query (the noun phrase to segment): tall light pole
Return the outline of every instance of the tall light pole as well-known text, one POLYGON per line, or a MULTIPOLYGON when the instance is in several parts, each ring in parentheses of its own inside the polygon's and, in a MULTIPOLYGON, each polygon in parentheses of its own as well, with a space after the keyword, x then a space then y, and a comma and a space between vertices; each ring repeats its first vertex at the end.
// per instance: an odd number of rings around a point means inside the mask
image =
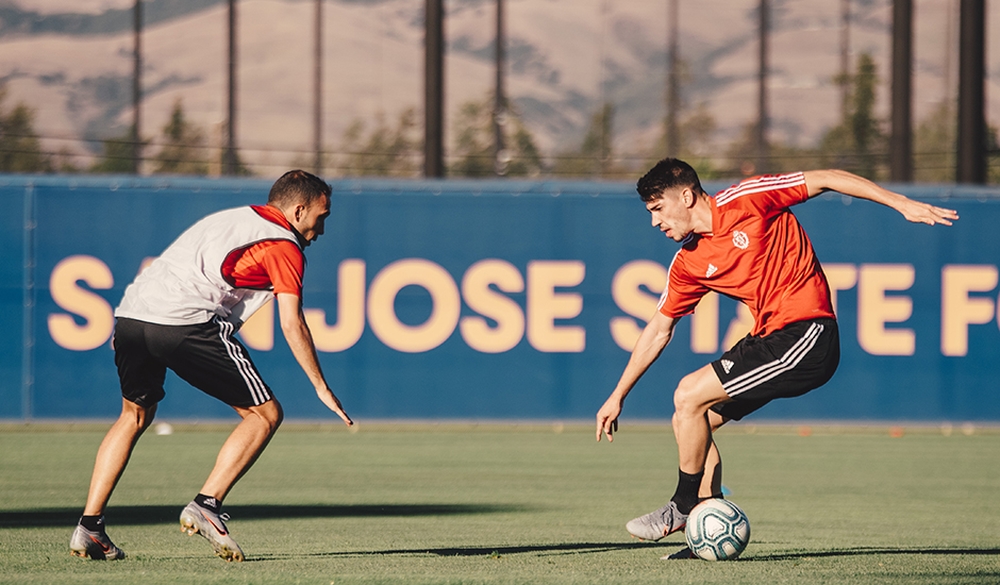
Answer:
POLYGON ((425 9, 425 109, 424 177, 444 177, 443 142, 443 89, 444 65, 443 61, 444 49, 444 27, 443 0, 426 0, 425 9))
POLYGON ((901 182, 913 181, 911 116, 912 102, 912 40, 913 6, 912 0, 893 0, 892 47, 891 127, 890 146, 890 177, 892 181, 901 182))
POLYGON ((769 160, 769 147, 767 139, 767 133, 769 120, 767 105, 768 49, 768 41, 770 22, 769 0, 760 0, 759 5, 759 60, 758 83, 758 120, 755 139, 756 145, 756 173, 768 172, 769 160))
POLYGON ((134 48, 133 71, 133 121, 131 138, 132 142, 132 173, 137 175, 141 173, 142 151, 141 126, 141 97, 142 87, 141 83, 142 61, 141 39, 142 27, 142 0, 135 0, 133 13, 134 19, 134 48))
POLYGON ((851 69, 850 64, 850 19, 851 13, 850 6, 851 0, 841 0, 840 56, 840 70, 839 79, 841 103, 841 115, 843 120, 847 120, 850 110, 850 98, 851 92, 850 73, 851 69))
POLYGON ((313 144, 315 156, 313 166, 315 175, 321 175, 323 171, 322 142, 322 103, 323 61, 323 0, 315 0, 314 55, 314 105, 313 114, 314 136, 313 144))
POLYGON ((505 147, 504 133, 508 122, 508 114, 504 83, 505 57, 504 0, 496 0, 496 28, 495 55, 496 59, 495 66, 496 71, 495 86, 495 100, 493 114, 495 141, 495 148, 494 171, 497 176, 502 176, 506 174, 510 160, 510 153, 505 147))
POLYGON ((227 175, 235 175, 237 171, 236 138, 236 83, 237 64, 236 41, 236 0, 228 0, 228 67, 227 120, 226 126, 227 140, 222 162, 222 174, 227 175))
POLYGON ((984 101, 985 47, 985 0, 960 0, 960 42, 957 166, 956 178, 959 183, 982 184, 986 182, 987 166, 984 101))
POLYGON ((665 127, 666 137, 666 156, 671 157, 679 156, 680 144, 678 133, 678 116, 680 107, 679 92, 679 73, 678 69, 679 63, 678 45, 679 25, 679 0, 668 0, 669 26, 667 65, 668 69, 667 80, 667 97, 666 101, 667 111, 665 127))

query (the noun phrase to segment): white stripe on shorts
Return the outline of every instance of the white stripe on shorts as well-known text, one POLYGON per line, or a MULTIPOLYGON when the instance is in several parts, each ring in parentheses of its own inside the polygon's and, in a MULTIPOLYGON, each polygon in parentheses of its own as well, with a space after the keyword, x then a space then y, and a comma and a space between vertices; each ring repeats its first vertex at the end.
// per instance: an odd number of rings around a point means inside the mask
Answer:
POLYGON ((824 326, 813 322, 803 336, 780 358, 771 362, 758 367, 737 377, 723 385, 725 392, 731 397, 738 395, 760 385, 797 366, 806 355, 815 345, 824 328, 824 326))
POLYGON ((237 369, 244 380, 250 392, 255 405, 262 404, 270 399, 266 386, 249 359, 245 357, 240 346, 230 340, 235 328, 233 324, 216 316, 216 321, 220 327, 220 337, 229 356, 233 361, 237 369))

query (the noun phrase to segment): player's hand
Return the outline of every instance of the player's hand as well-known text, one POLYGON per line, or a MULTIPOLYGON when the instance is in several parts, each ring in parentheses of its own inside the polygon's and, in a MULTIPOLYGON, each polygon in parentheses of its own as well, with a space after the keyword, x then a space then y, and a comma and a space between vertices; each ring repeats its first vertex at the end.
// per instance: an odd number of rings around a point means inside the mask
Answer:
POLYGON ((952 226, 952 221, 959 219, 957 211, 950 209, 938 207, 927 203, 913 200, 907 200, 899 211, 909 221, 916 223, 922 223, 930 225, 940 224, 952 226))
POLYGON ((347 414, 343 408, 339 400, 329 388, 317 388, 317 393, 321 401, 332 411, 339 416, 348 427, 350 427, 354 424, 352 420, 347 414))
POLYGON ((596 439, 599 443, 602 437, 602 433, 607 436, 609 442, 613 442, 613 435, 618 429, 618 418, 622 409, 622 400, 612 394, 597 413, 596 422, 596 439))

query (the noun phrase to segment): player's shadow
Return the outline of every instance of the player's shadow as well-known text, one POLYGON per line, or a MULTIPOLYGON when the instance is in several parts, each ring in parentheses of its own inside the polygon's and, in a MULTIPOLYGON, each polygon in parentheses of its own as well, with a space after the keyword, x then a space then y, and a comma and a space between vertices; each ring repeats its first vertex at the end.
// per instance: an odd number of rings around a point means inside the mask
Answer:
POLYGON ((256 555, 250 560, 261 561, 308 557, 358 557, 395 555, 410 556, 416 555, 420 556, 429 555, 444 557, 501 557, 514 554, 559 555, 570 555, 609 552, 639 548, 661 547, 650 542, 611 542, 562 543, 514 546, 484 546, 421 548, 326 552, 297 555, 291 555, 279 553, 256 555))
POLYGON ((743 561, 779 561, 796 560, 808 558, 825 558, 886 555, 1000 555, 1000 548, 951 548, 931 547, 923 548, 917 547, 905 548, 897 547, 893 548, 885 547, 855 547, 855 548, 831 550, 799 551, 745 556, 738 560, 743 561))
MULTIPOLYGON (((317 557, 359 557, 397 555, 410 556, 430 555, 444 557, 501 557, 514 554, 559 555, 568 555, 598 553, 644 548, 663 548, 665 552, 675 552, 683 547, 683 542, 652 543, 634 542, 593 542, 514 546, 483 546, 395 549, 294 554, 275 553, 254 555, 251 561, 286 560, 290 558, 317 557)), ((820 558, 883 555, 974 555, 992 556, 1000 555, 1000 548, 916 548, 858 547, 847 549, 812 551, 802 551, 743 556, 734 562, 768 562, 820 558)))
MULTIPOLYGON (((492 504, 419 504, 285 505, 242 505, 226 506, 223 510, 238 520, 265 519, 376 517, 403 517, 469 515, 520 512, 529 510, 523 506, 492 504)), ((74 526, 82 512, 81 508, 49 508, 44 509, 9 511, 0 510, 0 528, 74 526)), ((172 505, 110 506, 105 514, 108 525, 150 525, 176 522, 184 504, 172 505)))

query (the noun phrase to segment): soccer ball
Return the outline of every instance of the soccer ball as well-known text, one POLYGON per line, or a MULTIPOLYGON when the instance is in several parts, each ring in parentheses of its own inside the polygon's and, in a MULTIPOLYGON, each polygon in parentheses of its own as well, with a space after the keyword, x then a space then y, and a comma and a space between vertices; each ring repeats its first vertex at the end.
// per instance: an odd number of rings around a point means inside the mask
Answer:
POLYGON ((702 559, 710 561, 735 559, 745 550, 750 538, 750 524, 747 516, 740 508, 728 500, 720 499, 710 499, 702 502, 695 507, 688 516, 685 532, 686 541, 693 554, 702 559))

